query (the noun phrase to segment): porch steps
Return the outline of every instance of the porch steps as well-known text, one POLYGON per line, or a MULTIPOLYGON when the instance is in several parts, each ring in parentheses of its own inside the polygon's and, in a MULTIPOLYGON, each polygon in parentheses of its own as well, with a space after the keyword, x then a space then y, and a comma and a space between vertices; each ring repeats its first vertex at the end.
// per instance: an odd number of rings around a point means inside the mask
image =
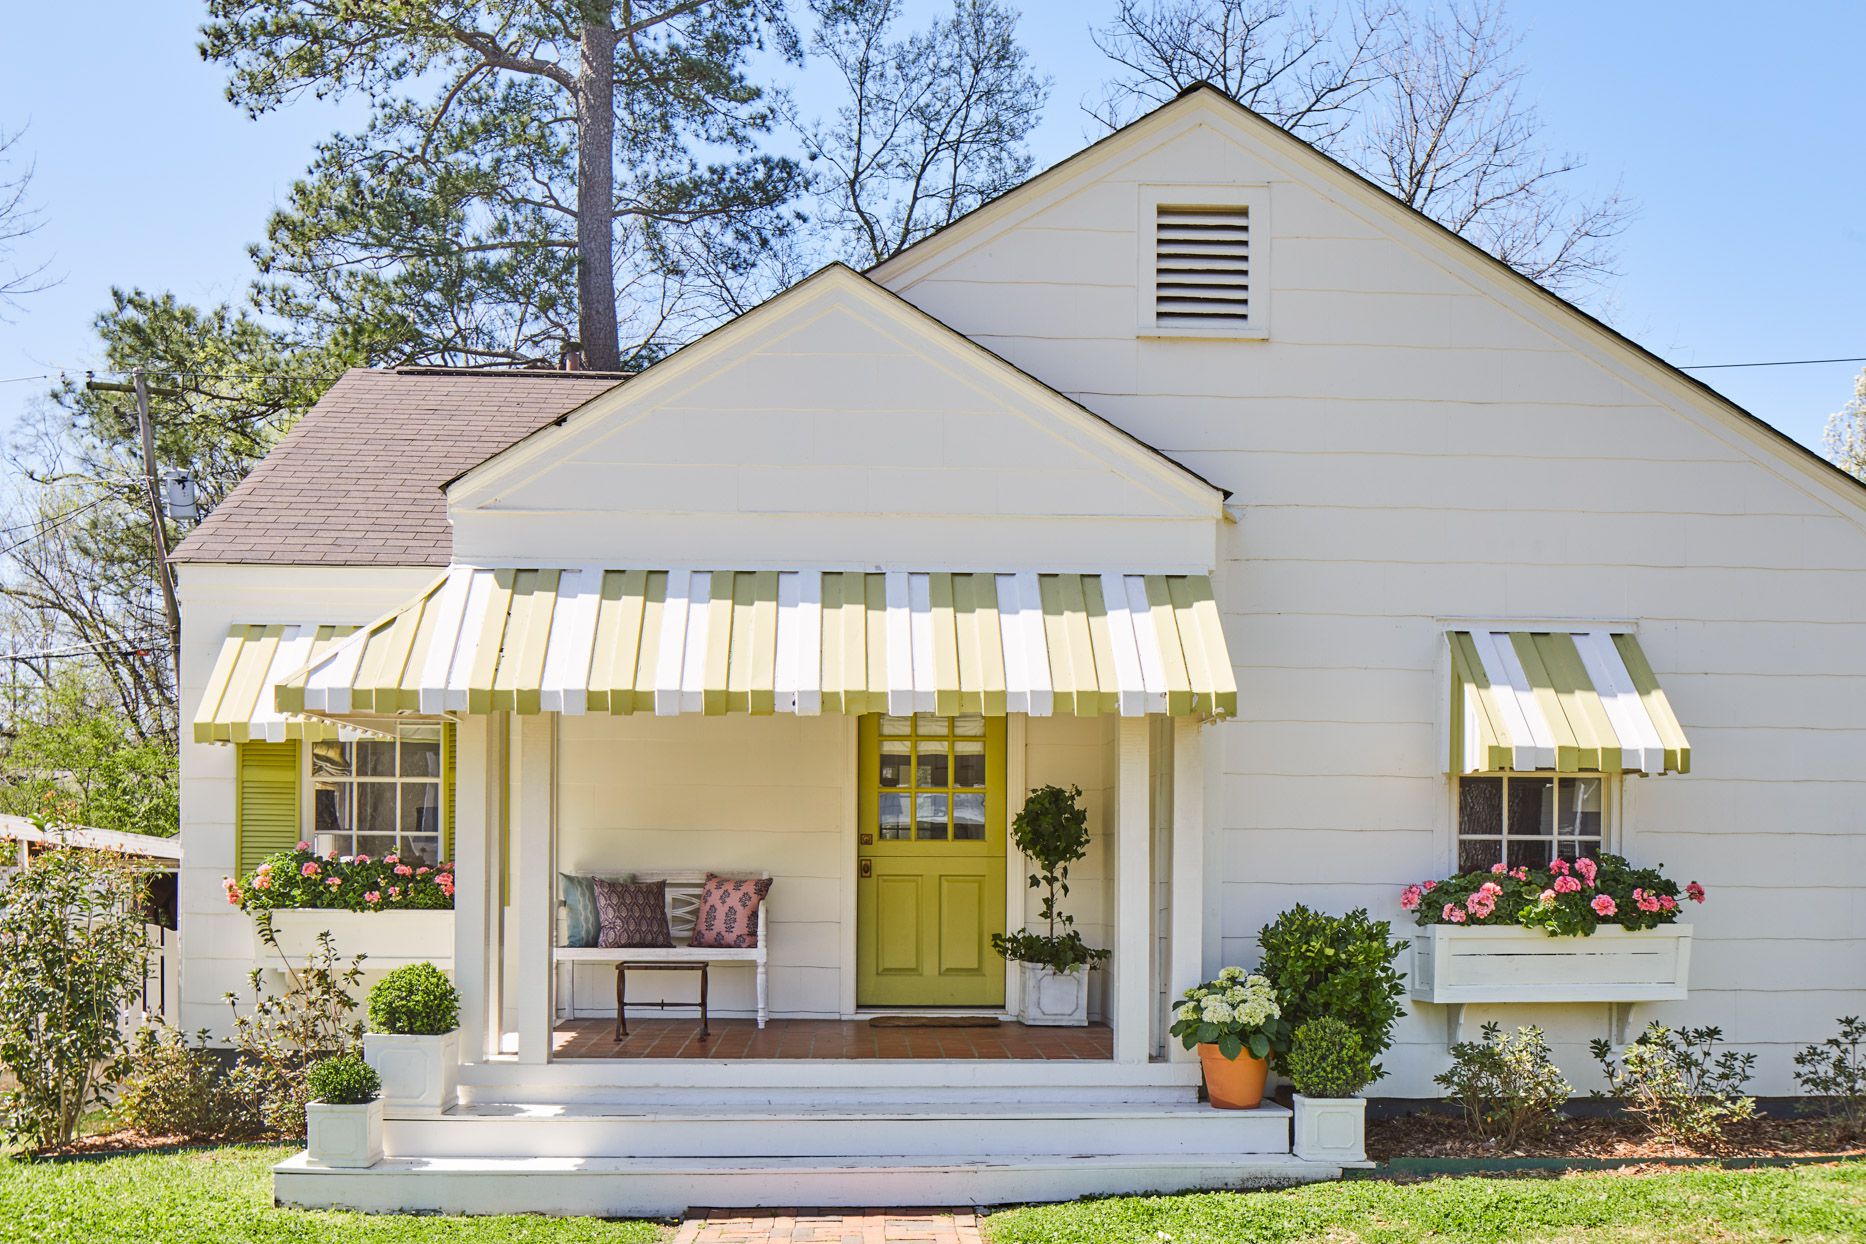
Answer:
POLYGON ((1336 1178, 1340 1169, 1283 1155, 1084 1154, 998 1158, 929 1155, 846 1158, 567 1158, 387 1158, 365 1171, 312 1168, 301 1153, 274 1167, 274 1196, 278 1204, 310 1209, 488 1214, 532 1213, 613 1217, 666 1217, 696 1206, 759 1206, 988 1205, 1067 1200, 1094 1195, 1269 1187, 1336 1178))

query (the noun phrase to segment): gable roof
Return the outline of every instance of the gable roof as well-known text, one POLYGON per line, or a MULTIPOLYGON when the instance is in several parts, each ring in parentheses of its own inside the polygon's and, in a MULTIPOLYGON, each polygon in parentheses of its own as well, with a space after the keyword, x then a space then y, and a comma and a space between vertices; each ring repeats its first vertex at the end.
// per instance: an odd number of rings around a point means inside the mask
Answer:
POLYGON ((1165 122, 1191 108, 1216 108, 1230 118, 1243 120, 1299 158, 1314 161, 1359 192, 1363 199, 1450 244, 1473 266, 1499 280, 1527 300, 1570 321, 1633 359, 1638 366, 1720 415, 1853 509, 1856 521, 1866 517, 1866 480, 1860 480, 1701 380, 1675 366, 1575 304, 1549 290, 1345 164, 1259 114, 1210 83, 1201 81, 1184 88, 1176 97, 993 198, 899 252, 865 270, 865 275, 890 286, 897 275, 933 261, 935 256, 1015 212, 1020 204, 1099 161, 1141 129, 1165 122))
POLYGON ((623 374, 549 371, 466 371, 430 368, 382 370, 350 369, 178 547, 173 559, 184 562, 355 565, 447 565, 453 546, 442 485, 452 476, 621 383, 623 374))

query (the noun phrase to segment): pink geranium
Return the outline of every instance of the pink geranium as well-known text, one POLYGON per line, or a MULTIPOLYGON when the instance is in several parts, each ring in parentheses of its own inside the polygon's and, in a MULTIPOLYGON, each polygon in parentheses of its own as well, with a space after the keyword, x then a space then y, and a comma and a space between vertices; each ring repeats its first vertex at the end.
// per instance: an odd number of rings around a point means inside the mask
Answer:
POLYGON ((336 877, 331 877, 326 879, 325 883, 328 888, 334 890, 340 888, 342 883, 340 879, 336 877))
POLYGON ((297 845, 297 850, 302 852, 311 850, 311 844, 307 841, 300 841, 297 845))
POLYGON ((1453 903, 1448 903, 1443 907, 1442 918, 1451 923, 1461 924, 1467 922, 1467 915, 1464 909, 1453 903))
POLYGON ((414 870, 405 864, 397 864, 393 870, 396 876, 408 877, 414 875, 414 870))
POLYGON ((1596 862, 1589 857, 1580 857, 1575 862, 1574 866, 1589 888, 1595 885, 1598 869, 1596 862))
POLYGON ((379 891, 372 890, 364 893, 362 897, 365 902, 372 905, 379 904, 381 896, 379 891))
POLYGON ((1528 877, 1528 870, 1527 866, 1520 866, 1510 871, 1509 875, 1519 881, 1527 881, 1528 877))
POLYGON ((1658 896, 1637 886, 1632 892, 1634 903, 1639 910, 1647 912, 1657 912, 1663 909, 1658 896))
POLYGON ((1554 889, 1544 889, 1539 896, 1539 903, 1543 906, 1552 906, 1556 903, 1558 896, 1554 889))
POLYGON ((1617 914, 1617 906, 1612 897, 1606 894, 1597 894, 1590 904, 1595 913, 1602 918, 1610 918, 1617 914))
POLYGON ((1573 893, 1581 891, 1583 887, 1581 880, 1571 875, 1563 875, 1556 877, 1552 888, 1559 894, 1573 893))
POLYGON ((1549 865, 1549 871, 1556 876, 1566 875, 1571 871, 1570 866, 1566 860, 1557 856, 1549 865))
POLYGON ((1669 895, 1660 895, 1659 900, 1661 909, 1667 912, 1677 911, 1678 906, 1677 900, 1669 895))
POLYGON ((1507 872, 1507 867, 1505 863, 1501 862, 1497 862, 1492 865, 1489 871, 1493 874, 1503 874, 1507 872))
POLYGON ((1685 890, 1686 896, 1695 902, 1702 904, 1706 898, 1706 890, 1702 885, 1694 880, 1686 885, 1685 890))
POLYGON ((1422 886, 1416 884, 1407 886, 1402 893, 1400 901, 1402 908, 1407 911, 1413 911, 1417 909, 1423 896, 1422 886))
POLYGON ((320 875, 321 870, 318 864, 314 861, 305 861, 300 868, 301 875, 308 878, 313 878, 320 875))
POLYGON ((1437 887, 1438 883, 1436 880, 1429 880, 1421 884, 1423 893, 1429 893, 1437 887))
POLYGON ((242 898, 242 893, 236 882, 230 877, 223 877, 223 887, 227 901, 231 905, 239 905, 242 898))
POLYGON ((271 889, 271 878, 268 872, 261 870, 255 874, 252 880, 253 887, 258 890, 265 891, 271 889))
POLYGON ((1466 903, 1466 908, 1471 916, 1481 919, 1486 918, 1494 912, 1496 904, 1495 897, 1486 891, 1480 890, 1470 896, 1466 903))

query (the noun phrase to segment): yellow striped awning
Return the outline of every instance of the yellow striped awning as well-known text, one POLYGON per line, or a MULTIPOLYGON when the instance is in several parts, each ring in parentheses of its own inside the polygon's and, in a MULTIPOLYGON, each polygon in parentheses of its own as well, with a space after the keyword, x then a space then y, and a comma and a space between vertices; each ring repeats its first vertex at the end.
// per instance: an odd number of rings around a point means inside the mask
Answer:
POLYGON ((193 723, 194 741, 206 743, 336 738, 341 732, 336 724, 278 711, 273 687, 318 661, 358 628, 351 626, 283 625, 236 625, 230 628, 213 668, 193 723))
POLYGON ((456 566, 415 599, 276 684, 279 710, 324 715, 451 712, 720 714, 917 713, 1234 716, 1237 692, 1210 581, 1197 575, 485 568, 456 566))
POLYGON ((1544 632, 1473 630, 1449 632, 1453 678, 1451 760, 1452 772, 1521 771, 1661 773, 1690 771, 1690 746, 1634 635, 1606 630, 1544 632))

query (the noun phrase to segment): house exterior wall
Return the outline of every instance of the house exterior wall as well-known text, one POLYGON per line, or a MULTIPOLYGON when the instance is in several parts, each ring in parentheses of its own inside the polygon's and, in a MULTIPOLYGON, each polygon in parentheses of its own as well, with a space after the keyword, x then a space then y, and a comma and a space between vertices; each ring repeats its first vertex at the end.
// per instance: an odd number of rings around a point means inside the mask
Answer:
MULTIPOLYGON (((1217 587, 1240 691, 1240 718, 1208 732, 1208 968, 1257 962, 1257 928, 1297 901, 1335 911, 1362 905, 1406 930, 1396 903, 1402 884, 1452 869, 1453 786, 1446 772, 1446 619, 1631 621, 1695 747, 1691 775, 1626 780, 1618 851, 1709 886, 1711 902, 1686 914, 1698 930, 1689 1001, 1637 1007, 1633 1019, 1715 1025, 1759 1057, 1757 1092, 1792 1093, 1792 1047, 1824 1037, 1866 1000, 1866 615, 1866 539, 1860 493, 1793 460, 1795 456, 1423 227, 1400 220, 1338 177, 1214 107, 1174 109, 1110 142, 1108 152, 880 269, 877 278, 932 314, 1227 489, 1238 524, 1221 528, 1217 587), (1137 221, 1143 186, 1267 186, 1267 226, 1253 242, 1271 329, 1267 341, 1192 341, 1136 335, 1137 221)), ((1576 1084, 1595 1082, 1585 1041, 1606 1031, 1605 1006, 1470 1008, 1466 1022, 1543 1023, 1576 1084)), ((1379 1094, 1422 1098, 1446 1062, 1443 1013, 1422 1007, 1402 1021, 1379 1094)))

